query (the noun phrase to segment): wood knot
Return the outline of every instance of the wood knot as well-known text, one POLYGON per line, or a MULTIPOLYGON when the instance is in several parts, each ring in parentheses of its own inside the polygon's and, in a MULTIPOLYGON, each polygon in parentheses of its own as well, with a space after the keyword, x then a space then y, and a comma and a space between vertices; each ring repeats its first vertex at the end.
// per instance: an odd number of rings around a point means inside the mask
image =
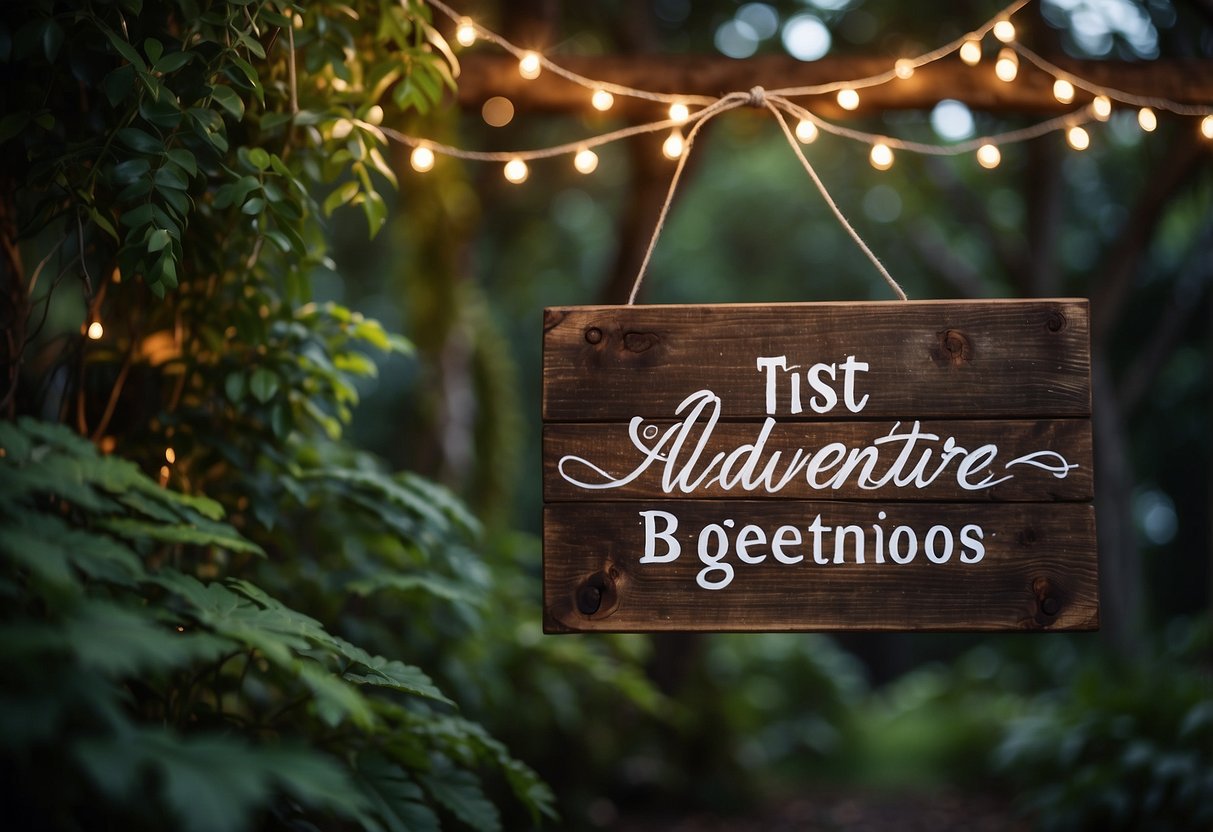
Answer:
POLYGON ((937 333, 938 341, 931 351, 931 356, 939 366, 959 366, 971 360, 973 351, 971 343, 964 333, 953 329, 949 329, 937 333))
POLYGON ((623 344, 626 350, 635 353, 642 353, 654 347, 659 341, 659 336, 654 333, 632 331, 625 333, 623 340, 623 344))
POLYGON ((1067 320, 1064 314, 1059 310, 1052 310, 1046 318, 1045 326, 1048 331, 1052 333, 1058 333, 1064 330, 1067 325, 1067 320))
POLYGON ((601 329, 597 327, 590 327, 585 330, 585 339, 590 345, 595 345, 601 342, 603 337, 603 334, 601 329))

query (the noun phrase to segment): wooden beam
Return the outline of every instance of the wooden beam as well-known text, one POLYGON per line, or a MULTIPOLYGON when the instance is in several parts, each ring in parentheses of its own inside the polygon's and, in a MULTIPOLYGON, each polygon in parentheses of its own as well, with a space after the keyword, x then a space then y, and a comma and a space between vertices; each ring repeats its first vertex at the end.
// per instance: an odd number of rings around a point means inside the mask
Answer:
MULTIPOLYGON (((716 96, 761 85, 768 89, 819 84, 874 75, 891 68, 889 58, 833 57, 809 63, 774 55, 738 60, 717 56, 560 56, 560 65, 585 77, 651 91, 716 96)), ((1052 96, 1053 77, 1021 60, 1019 77, 1012 83, 1003 83, 994 77, 992 56, 986 56, 982 63, 972 68, 952 57, 920 68, 909 78, 862 90, 860 108, 852 114, 841 111, 830 96, 798 100, 825 117, 861 116, 884 110, 928 109, 944 98, 960 100, 975 109, 1008 113, 1052 114, 1072 110, 1091 97, 1079 91, 1078 104, 1061 105, 1052 96)), ((522 111, 593 113, 586 89, 547 71, 531 82, 520 77, 515 59, 506 55, 464 54, 457 98, 462 106, 476 108, 491 96, 506 96, 522 111)), ((1097 85, 1189 104, 1213 104, 1213 60, 1177 60, 1140 62, 1058 60, 1060 67, 1097 85)), ((658 118, 663 108, 652 103, 617 99, 614 113, 641 118, 658 118)))

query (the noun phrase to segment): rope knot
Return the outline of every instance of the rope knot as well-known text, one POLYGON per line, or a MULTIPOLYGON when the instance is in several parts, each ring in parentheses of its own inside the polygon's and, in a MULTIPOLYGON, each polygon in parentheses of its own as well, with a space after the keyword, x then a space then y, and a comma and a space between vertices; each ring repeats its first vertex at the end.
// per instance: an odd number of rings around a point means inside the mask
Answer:
POLYGON ((760 108, 765 106, 766 102, 766 94, 763 86, 753 86, 749 92, 748 104, 753 107, 760 108))

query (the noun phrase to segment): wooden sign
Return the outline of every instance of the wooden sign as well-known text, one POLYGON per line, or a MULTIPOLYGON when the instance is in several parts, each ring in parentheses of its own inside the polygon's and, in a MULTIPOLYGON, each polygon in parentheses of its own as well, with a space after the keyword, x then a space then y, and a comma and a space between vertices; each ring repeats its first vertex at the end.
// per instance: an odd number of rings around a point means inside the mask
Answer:
POLYGON ((842 303, 703 306, 605 306, 545 309, 543 363, 544 631, 1081 630, 1098 628, 1098 594, 1093 496, 1088 309, 1086 300, 842 303))

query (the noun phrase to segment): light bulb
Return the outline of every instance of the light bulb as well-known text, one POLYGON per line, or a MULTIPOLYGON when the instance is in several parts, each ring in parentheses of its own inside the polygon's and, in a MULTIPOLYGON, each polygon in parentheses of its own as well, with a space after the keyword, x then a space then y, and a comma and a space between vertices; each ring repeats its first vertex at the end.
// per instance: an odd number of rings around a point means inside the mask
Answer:
POLYGON ((574 166, 577 171, 583 174, 587 174, 591 173, 597 168, 599 160, 597 154, 588 148, 582 148, 574 155, 574 166))
POLYGON ((541 59, 538 53, 531 51, 524 53, 519 63, 519 73, 524 79, 531 80, 536 78, 540 75, 542 68, 541 59))
POLYGON ((1152 109, 1148 107, 1142 107, 1138 113, 1138 123, 1141 129, 1146 132, 1151 132, 1155 130, 1158 124, 1156 115, 1152 109))
POLYGON ((1014 25, 1010 20, 1004 19, 996 22, 992 31, 995 37, 1000 41, 1004 43, 1009 43, 1015 39, 1016 31, 1014 25))
POLYGON ((165 457, 166 461, 170 464, 174 464, 176 460, 176 455, 174 449, 171 447, 167 447, 165 450, 165 457))
POLYGON ((977 160, 982 167, 988 169, 994 169, 1001 163, 1001 154, 998 147, 991 143, 987 143, 980 146, 976 154, 977 160))
POLYGON ((978 64, 982 56, 982 49, 980 41, 975 39, 971 39, 965 41, 960 48, 959 53, 960 59, 966 64, 970 66, 974 66, 978 64))
POLYGON ((418 172, 423 173, 430 171, 434 166, 435 162, 435 155, 429 147, 421 145, 413 149, 410 158, 410 163, 414 170, 418 172))
POLYGON ((87 337, 92 340, 98 340, 102 338, 104 334, 104 326, 98 321, 95 320, 90 323, 87 329, 87 337))
POLYGON ((666 158, 673 159, 677 159, 682 155, 685 144, 681 132, 675 129, 667 138, 663 144, 662 151, 666 158))
POLYGON ((1016 78, 1018 70, 1018 59, 1016 53, 1008 47, 1004 47, 1000 52, 995 67, 995 73, 998 78, 1005 82, 1011 82, 1016 78))
POLYGON ((852 88, 847 87, 840 90, 837 94, 837 102, 842 109, 851 111, 855 110, 859 105, 860 98, 858 92, 852 88))
POLYGON ((904 80, 909 78, 914 74, 915 68, 912 60, 905 58, 901 58, 896 61, 894 67, 894 72, 898 78, 904 80))
POLYGON ((594 90, 591 100, 592 105, 596 110, 603 111, 607 111, 613 106, 614 100, 614 96, 609 92, 602 89, 594 90))
POLYGON ((1200 131, 1204 138, 1213 139, 1213 115, 1207 115, 1202 120, 1200 126, 1200 131))
POLYGON ((1091 106, 1091 111, 1095 118, 1101 121, 1107 121, 1110 116, 1112 109, 1112 103, 1110 98, 1105 95, 1098 95, 1093 100, 1091 106))
POLYGON ((870 162, 873 167, 878 170, 887 170, 893 165, 893 154, 888 145, 882 142, 878 142, 872 146, 870 153, 870 162))
POLYGON ((819 131, 817 127, 811 120, 805 119, 801 119, 798 123, 795 129, 795 134, 798 140, 806 144, 813 142, 818 137, 819 131))
POLYGON ((463 17, 459 22, 455 32, 456 41, 463 47, 470 47, 476 42, 476 30, 470 18, 463 17))
POLYGON ((1079 126, 1071 126, 1066 133, 1066 139, 1071 148, 1080 151, 1087 149, 1090 143, 1089 135, 1083 127, 1079 126))
POLYGON ((513 158, 504 165, 503 173, 506 179, 513 184, 520 184, 526 181, 529 171, 525 161, 520 158, 513 158))
POLYGON ((680 125, 685 123, 689 117, 689 109, 686 104, 679 102, 674 102, 669 108, 669 119, 675 123, 680 125))
POLYGON ((1059 103, 1068 104, 1073 101, 1075 93, 1075 89, 1072 83, 1068 80, 1059 78, 1054 81, 1053 88, 1053 94, 1055 98, 1059 103))

